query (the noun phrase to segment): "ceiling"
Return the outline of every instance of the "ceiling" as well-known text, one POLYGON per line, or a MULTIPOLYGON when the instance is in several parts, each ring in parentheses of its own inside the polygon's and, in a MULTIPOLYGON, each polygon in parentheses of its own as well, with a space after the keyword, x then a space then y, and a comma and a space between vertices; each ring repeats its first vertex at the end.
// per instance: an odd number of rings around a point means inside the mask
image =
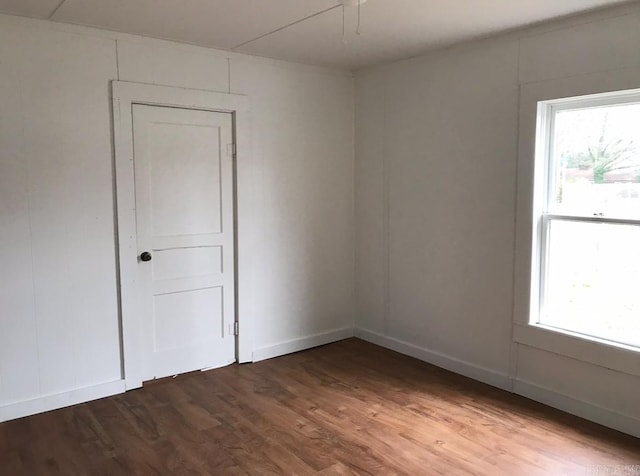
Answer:
POLYGON ((360 7, 361 35, 356 34, 358 14, 358 7, 341 7, 339 0, 0 0, 0 12, 76 24, 94 26, 105 29, 177 41, 266 57, 353 70, 375 64, 417 55, 423 52, 466 40, 550 19, 622 3, 630 3, 625 0, 369 0, 360 7))

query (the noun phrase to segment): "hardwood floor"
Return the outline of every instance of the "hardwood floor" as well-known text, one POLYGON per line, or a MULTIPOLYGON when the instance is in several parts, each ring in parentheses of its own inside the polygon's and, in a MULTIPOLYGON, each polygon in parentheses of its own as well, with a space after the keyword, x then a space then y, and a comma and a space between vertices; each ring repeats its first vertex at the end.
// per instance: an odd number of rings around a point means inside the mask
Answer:
POLYGON ((350 340, 263 362, 188 375, 120 395, 35 416, 0 424, 0 475, 176 475, 207 474, 224 475, 311 474, 330 475, 353 474, 378 475, 483 474, 489 475, 640 474, 640 440, 608 429, 356 339, 350 340))

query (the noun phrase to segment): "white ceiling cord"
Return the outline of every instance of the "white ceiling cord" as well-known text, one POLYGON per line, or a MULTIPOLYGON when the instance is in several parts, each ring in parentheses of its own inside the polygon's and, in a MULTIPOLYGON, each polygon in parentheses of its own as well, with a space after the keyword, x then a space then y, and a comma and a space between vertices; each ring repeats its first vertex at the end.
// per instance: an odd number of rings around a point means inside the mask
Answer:
POLYGON ((338 0, 341 5, 342 3, 342 42, 346 44, 345 23, 345 7, 350 6, 357 6, 357 26, 355 32, 358 35, 362 34, 360 30, 361 24, 361 5, 368 0, 338 0))

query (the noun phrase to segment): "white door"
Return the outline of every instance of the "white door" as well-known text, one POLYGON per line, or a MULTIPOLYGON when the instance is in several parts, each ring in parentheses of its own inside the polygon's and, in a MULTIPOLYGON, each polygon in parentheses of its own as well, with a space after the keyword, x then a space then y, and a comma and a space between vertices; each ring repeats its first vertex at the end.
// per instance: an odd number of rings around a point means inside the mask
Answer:
POLYGON ((142 330, 142 380, 148 380, 200 369, 223 366, 235 361, 234 225, 232 135, 232 118, 230 114, 188 109, 133 104, 133 126, 136 221, 138 258, 136 286, 142 330))

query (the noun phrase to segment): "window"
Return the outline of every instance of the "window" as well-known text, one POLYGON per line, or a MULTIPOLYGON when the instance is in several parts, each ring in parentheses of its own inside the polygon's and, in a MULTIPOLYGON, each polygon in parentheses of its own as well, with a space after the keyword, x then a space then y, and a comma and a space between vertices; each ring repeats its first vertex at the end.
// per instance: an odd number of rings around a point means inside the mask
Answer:
POLYGON ((537 311, 530 316, 531 323, 640 348, 640 90, 636 90, 538 102, 536 166, 540 172, 535 183, 534 218, 537 234, 533 265, 538 278, 536 283, 537 311))

